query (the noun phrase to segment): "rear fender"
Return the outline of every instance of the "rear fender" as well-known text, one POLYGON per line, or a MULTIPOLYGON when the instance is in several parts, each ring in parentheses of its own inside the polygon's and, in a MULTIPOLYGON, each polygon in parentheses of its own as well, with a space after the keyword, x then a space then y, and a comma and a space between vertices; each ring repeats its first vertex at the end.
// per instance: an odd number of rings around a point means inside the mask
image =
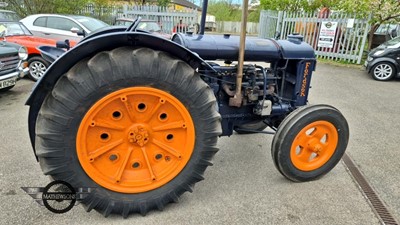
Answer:
POLYGON ((183 47, 171 41, 145 33, 139 32, 119 32, 109 33, 86 39, 54 61, 45 74, 36 84, 25 105, 30 105, 28 120, 29 133, 32 146, 35 153, 35 130, 37 115, 45 98, 51 91, 60 77, 64 74, 77 63, 84 58, 92 56, 99 52, 113 49, 124 46, 134 46, 147 47, 155 50, 164 51, 186 62, 194 69, 198 68, 202 65, 208 69, 215 70, 198 56, 198 55, 183 47))

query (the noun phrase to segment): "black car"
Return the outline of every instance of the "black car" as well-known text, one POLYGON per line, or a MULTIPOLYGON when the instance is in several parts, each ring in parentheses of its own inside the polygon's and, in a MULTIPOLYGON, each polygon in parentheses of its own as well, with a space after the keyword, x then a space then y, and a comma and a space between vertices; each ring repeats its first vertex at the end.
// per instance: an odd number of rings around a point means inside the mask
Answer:
POLYGON ((394 77, 400 77, 400 36, 390 40, 380 45, 369 53, 367 60, 365 64, 367 70, 375 80, 384 81, 390 80, 394 77))
POLYGON ((27 74, 29 70, 23 62, 28 58, 28 53, 26 48, 14 43, 4 42, 6 41, 1 41, 0 44, 0 92, 8 90, 15 86, 17 80, 23 77, 27 74))

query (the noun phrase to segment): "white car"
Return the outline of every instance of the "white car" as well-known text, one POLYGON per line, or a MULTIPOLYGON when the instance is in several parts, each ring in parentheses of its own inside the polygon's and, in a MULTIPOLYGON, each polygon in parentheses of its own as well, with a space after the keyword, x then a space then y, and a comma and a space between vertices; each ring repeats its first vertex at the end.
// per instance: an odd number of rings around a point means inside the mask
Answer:
POLYGON ((86 35, 96 30, 110 25, 98 20, 90 17, 74 15, 43 14, 36 14, 28 16, 20 21, 36 36, 37 36, 59 40, 63 40, 67 39, 72 40, 77 42, 83 38, 76 33, 84 32, 86 35))

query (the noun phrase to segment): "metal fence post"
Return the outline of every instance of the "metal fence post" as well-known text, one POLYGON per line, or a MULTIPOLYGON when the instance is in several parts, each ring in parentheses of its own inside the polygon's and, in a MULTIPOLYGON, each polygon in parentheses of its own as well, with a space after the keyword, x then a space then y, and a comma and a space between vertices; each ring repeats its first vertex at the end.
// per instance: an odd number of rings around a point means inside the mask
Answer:
POLYGON ((273 32, 279 31, 281 30, 282 24, 283 15, 283 11, 279 11, 278 13, 276 26, 276 30, 273 32))
POLYGON ((357 64, 360 64, 361 62, 362 57, 366 41, 368 33, 370 29, 370 26, 369 21, 371 20, 372 14, 369 14, 368 19, 365 24, 365 28, 362 40, 361 47, 357 60, 357 64))

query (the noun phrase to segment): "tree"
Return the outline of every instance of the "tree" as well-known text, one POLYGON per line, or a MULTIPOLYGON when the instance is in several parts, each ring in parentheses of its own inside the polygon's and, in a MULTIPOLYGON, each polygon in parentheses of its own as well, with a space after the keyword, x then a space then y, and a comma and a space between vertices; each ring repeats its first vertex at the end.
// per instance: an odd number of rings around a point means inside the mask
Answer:
POLYGON ((88 0, 71 0, 67 1, 63 0, 8 0, 8 8, 14 11, 22 17, 32 14, 47 13, 71 14, 75 14, 90 1, 88 0))
POLYGON ((224 1, 210 1, 208 6, 207 13, 208 13, 215 16, 217 21, 240 21, 241 15, 240 17, 241 13, 240 10, 235 8, 230 1, 222 0, 224 1))
POLYGON ((279 0, 281 1, 273 0, 260 0, 260 5, 261 5, 263 9, 275 10, 280 11, 301 11, 312 12, 324 7, 333 8, 341 2, 340 0, 286 0, 279 0))
POLYGON ((400 20, 400 0, 346 0, 339 3, 338 9, 351 13, 357 13, 359 17, 367 18, 369 14, 372 14, 371 21, 370 19, 371 28, 369 31, 368 49, 371 49, 373 35, 378 28, 381 24, 386 23, 396 22, 400 20))
POLYGON ((157 5, 163 7, 167 7, 170 3, 172 1, 168 0, 157 0, 157 5))
POLYGON ((261 10, 260 7, 256 8, 255 10, 249 11, 248 18, 248 22, 259 22, 260 14, 261 10))
POLYGON ((367 18, 372 13, 371 21, 370 19, 371 28, 369 32, 368 49, 372 48, 371 47, 373 35, 377 28, 384 23, 388 23, 400 20, 400 0, 282 0, 278 1, 274 0, 260 0, 261 7, 264 9, 288 11, 315 11, 323 7, 327 7, 332 10, 342 11, 349 13, 356 13, 359 18, 367 18))
POLYGON ((305 5, 307 5, 308 0, 278 0, 280 1, 274 0, 260 0, 260 4, 263 9, 273 10, 282 11, 298 11, 303 9, 305 5))
POLYGON ((307 1, 307 3, 303 4, 304 10, 309 12, 313 12, 322 8, 326 7, 330 9, 334 9, 343 1, 341 0, 314 0, 312 1, 307 1))

